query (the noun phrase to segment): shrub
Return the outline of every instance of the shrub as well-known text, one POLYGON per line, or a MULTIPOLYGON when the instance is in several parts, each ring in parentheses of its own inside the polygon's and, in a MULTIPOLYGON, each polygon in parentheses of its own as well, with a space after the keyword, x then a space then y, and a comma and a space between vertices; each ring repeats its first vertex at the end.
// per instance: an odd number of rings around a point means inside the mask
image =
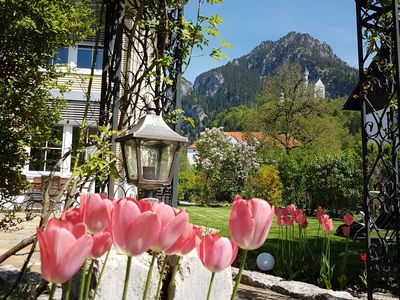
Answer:
POLYGON ((280 179, 279 172, 274 166, 266 165, 262 165, 258 170, 255 175, 250 177, 245 181, 245 185, 244 194, 245 198, 256 197, 264 199, 268 201, 272 205, 277 206, 281 205, 282 199, 282 194, 281 190, 282 186, 280 179))
POLYGON ((356 209, 361 204, 362 198, 362 170, 361 163, 355 155, 343 154, 339 156, 326 156, 318 158, 311 162, 306 171, 306 192, 310 195, 313 209, 319 205, 332 210, 337 213, 341 213, 341 211, 352 210, 356 209))

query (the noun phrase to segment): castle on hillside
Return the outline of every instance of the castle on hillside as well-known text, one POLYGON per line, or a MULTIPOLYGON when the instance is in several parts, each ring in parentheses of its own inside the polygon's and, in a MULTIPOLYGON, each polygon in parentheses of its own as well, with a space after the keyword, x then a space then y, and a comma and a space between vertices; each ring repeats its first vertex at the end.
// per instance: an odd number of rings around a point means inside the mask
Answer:
MULTIPOLYGON (((322 99, 325 98, 325 86, 320 78, 314 85, 314 98, 322 99)), ((309 78, 308 80, 309 72, 307 68, 305 68, 305 70, 303 74, 303 79, 304 87, 307 88, 309 83, 309 78)))

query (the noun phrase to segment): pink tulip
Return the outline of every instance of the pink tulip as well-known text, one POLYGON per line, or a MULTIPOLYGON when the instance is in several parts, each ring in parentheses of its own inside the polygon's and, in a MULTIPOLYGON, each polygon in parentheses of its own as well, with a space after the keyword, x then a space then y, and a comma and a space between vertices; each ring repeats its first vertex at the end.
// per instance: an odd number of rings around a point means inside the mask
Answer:
POLYGON ((136 256, 141 254, 148 250, 154 243, 161 226, 159 219, 155 213, 148 211, 142 213, 135 202, 127 199, 120 199, 115 205, 113 210, 111 220, 111 232, 114 244, 119 251, 129 256, 136 256))
POLYGON ((342 231, 345 236, 349 236, 350 234, 350 227, 346 225, 347 226, 342 226, 342 231))
POLYGON ((307 216, 306 218, 305 214, 301 213, 299 213, 295 215, 295 221, 301 226, 303 226, 306 221, 307 223, 307 216))
POLYGON ((322 221, 321 220, 322 216, 325 214, 325 210, 320 207, 315 211, 315 214, 317 218, 319 223, 321 224, 322 221))
POLYGON ((348 214, 345 214, 343 218, 346 225, 350 226, 354 221, 354 220, 353 216, 347 213, 348 214))
POLYGON ((80 208, 72 208, 74 209, 69 209, 62 212, 61 217, 60 216, 61 221, 70 223, 74 225, 82 222, 82 219, 80 213, 80 208))
POLYGON ((274 214, 274 207, 271 207, 267 202, 262 199, 253 198, 246 201, 240 198, 237 198, 234 203, 232 209, 229 222, 230 230, 232 238, 239 247, 243 249, 252 250, 259 248, 265 241, 270 229, 274 214))
POLYGON ((286 224, 284 220, 284 218, 280 217, 276 219, 276 222, 278 226, 283 227, 281 226, 286 226, 286 224))
POLYGON ((110 232, 104 231, 105 232, 100 232, 93 235, 93 246, 90 253, 90 257, 94 258, 98 258, 104 255, 110 248, 112 244, 112 237, 110 232))
POLYGON ((129 197, 127 197, 127 199, 133 201, 137 204, 141 211, 141 212, 150 211, 152 210, 152 203, 146 200, 137 200, 133 198, 129 197))
POLYGON ((275 211, 275 216, 278 218, 284 215, 283 210, 283 208, 275 208, 274 213, 275 211))
POLYGON ((109 226, 110 219, 113 206, 112 202, 104 197, 104 195, 97 194, 93 194, 89 196, 82 193, 80 196, 80 213, 82 220, 87 226, 90 233, 94 234, 102 231, 109 226))
POLYGON ((158 202, 153 204, 152 211, 158 216, 161 226, 159 232, 153 231, 153 234, 156 238, 153 243, 151 247, 152 251, 158 252, 166 250, 171 247, 184 232, 189 221, 189 216, 185 210, 179 210, 175 209, 168 205, 162 202, 158 202))
POLYGON ((207 234, 201 242, 197 245, 197 249, 198 255, 202 263, 206 268, 212 272, 217 272, 221 271, 225 269, 231 265, 235 259, 237 255, 238 249, 237 245, 232 241, 216 233, 214 234, 207 234))
POLYGON ((288 214, 293 215, 295 215, 296 211, 296 208, 294 204, 291 204, 287 206, 287 210, 288 214))
POLYGON ((288 215, 287 215, 283 217, 285 224, 285 225, 290 227, 293 226, 294 222, 294 218, 288 215))
POLYGON ((324 231, 324 232, 329 233, 333 230, 333 224, 332 219, 328 216, 330 215, 323 214, 321 217, 321 224, 324 231))
POLYGON ((197 227, 193 225, 188 223, 184 232, 171 247, 164 251, 167 255, 171 255, 173 254, 181 256, 185 255, 194 249, 196 245, 196 238, 200 238, 200 240, 202 236, 201 234, 201 230, 197 227))
MULTIPOLYGON (((72 233, 64 227, 61 221, 52 221, 50 220, 43 233, 38 227, 37 230, 37 237, 39 242, 41 262, 41 270, 42 276, 46 281, 54 283, 63 283, 67 281, 78 271, 85 261, 88 256, 93 245, 93 240, 91 236, 85 234, 78 238, 72 233)), ((75 226, 84 227, 84 231, 86 232, 86 226, 82 223, 75 226)))

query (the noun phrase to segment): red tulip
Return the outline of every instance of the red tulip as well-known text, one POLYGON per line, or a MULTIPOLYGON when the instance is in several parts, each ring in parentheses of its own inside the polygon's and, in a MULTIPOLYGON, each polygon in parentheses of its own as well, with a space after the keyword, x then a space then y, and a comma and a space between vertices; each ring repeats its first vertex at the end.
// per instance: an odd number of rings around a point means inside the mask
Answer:
POLYGON ((346 225, 350 226, 354 221, 354 220, 353 216, 347 213, 346 213, 343 218, 346 225))
POLYGON ((295 221, 301 226, 305 225, 303 224, 307 222, 307 216, 306 218, 305 214, 301 213, 297 213, 295 216, 295 221))
POLYGON ((158 216, 161 226, 159 231, 153 231, 153 234, 156 238, 153 243, 151 247, 152 251, 158 252, 163 251, 171 247, 184 232, 188 224, 189 218, 188 213, 184 210, 177 210, 166 204, 161 202, 153 203, 152 211, 158 216))
POLYGON ((202 263, 206 268, 212 272, 217 272, 221 271, 225 269, 231 265, 235 259, 237 255, 238 249, 237 245, 232 241, 216 233, 214 234, 207 234, 201 242, 197 245, 197 249, 198 255, 202 263))
POLYGON ((367 253, 363 252, 361 254, 360 252, 360 257, 363 262, 365 262, 367 259, 367 253))
POLYGON ((98 258, 104 255, 110 248, 112 244, 112 237, 110 232, 104 231, 105 232, 100 232, 93 235, 93 246, 90 253, 90 257, 94 258, 98 258))
POLYGON ((127 199, 133 201, 137 204, 141 211, 141 212, 150 211, 152 210, 152 203, 146 200, 137 200, 133 198, 129 197, 127 197, 127 199))
POLYGON ((289 226, 293 226, 294 222, 294 218, 288 215, 287 215, 283 217, 285 224, 285 225, 291 227, 289 226))
POLYGON ((288 214, 293 215, 296 213, 296 208, 294 204, 291 204, 286 207, 288 214))
POLYGON ((89 196, 82 193, 80 196, 80 213, 82 220, 87 226, 90 233, 94 234, 102 231, 109 226, 110 219, 113 206, 112 202, 101 195, 96 193, 89 196))
POLYGON ((237 198, 233 205, 230 217, 229 224, 232 238, 239 247, 243 249, 252 250, 259 248, 265 241, 270 229, 274 214, 274 207, 271 207, 267 202, 262 199, 253 198, 246 201, 240 198, 237 198))
MULTIPOLYGON (((52 221, 50 220, 43 233, 38 227, 37 230, 37 237, 39 242, 41 262, 41 269, 42 277, 47 281, 54 283, 63 283, 67 281, 78 271, 85 261, 88 256, 93 245, 93 241, 92 237, 86 234, 76 238, 73 233, 64 227, 61 221, 52 221)), ((86 233, 86 227, 83 223, 75 225, 81 228, 83 227, 86 233)))
POLYGON ((168 255, 169 255, 173 254, 181 256, 185 255, 194 249, 196 245, 196 238, 201 238, 201 230, 197 227, 191 224, 187 224, 186 228, 184 232, 171 247, 164 251, 168 255))
POLYGON ((285 215, 284 213, 284 209, 286 208, 275 208, 274 213, 275 211, 275 216, 279 218, 280 217, 285 215))
POLYGON ((136 256, 141 254, 148 250, 153 243, 154 243, 161 226, 159 219, 155 213, 148 211, 142 213, 135 202, 127 199, 120 199, 115 205, 112 212, 111 223, 111 232, 114 244, 119 251, 129 256, 136 256))
POLYGON ((323 214, 321 217, 321 224, 324 231, 324 232, 328 233, 332 231, 333 229, 333 224, 332 219, 328 216, 330 215, 323 214))
POLYGON ((276 219, 276 222, 278 226, 283 227, 281 226, 286 226, 286 224, 284 220, 284 218, 280 217, 276 219))
POLYGON ((342 227, 342 231, 345 236, 349 236, 350 234, 350 227, 348 226, 342 226, 341 229, 342 227))

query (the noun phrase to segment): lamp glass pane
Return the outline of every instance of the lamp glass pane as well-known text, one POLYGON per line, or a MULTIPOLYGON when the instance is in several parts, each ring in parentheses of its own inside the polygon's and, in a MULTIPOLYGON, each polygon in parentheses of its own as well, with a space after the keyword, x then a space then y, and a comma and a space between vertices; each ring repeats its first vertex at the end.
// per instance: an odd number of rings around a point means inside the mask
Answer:
POLYGON ((159 141, 141 140, 141 161, 143 176, 144 180, 149 180, 164 181, 168 180, 173 161, 177 146, 177 142, 163 141, 159 141))
POLYGON ((129 140, 124 142, 124 144, 125 158, 124 156, 126 166, 127 176, 128 176, 130 180, 136 180, 138 179, 138 175, 137 168, 138 170, 137 163, 137 155, 136 144, 135 140, 129 140))

